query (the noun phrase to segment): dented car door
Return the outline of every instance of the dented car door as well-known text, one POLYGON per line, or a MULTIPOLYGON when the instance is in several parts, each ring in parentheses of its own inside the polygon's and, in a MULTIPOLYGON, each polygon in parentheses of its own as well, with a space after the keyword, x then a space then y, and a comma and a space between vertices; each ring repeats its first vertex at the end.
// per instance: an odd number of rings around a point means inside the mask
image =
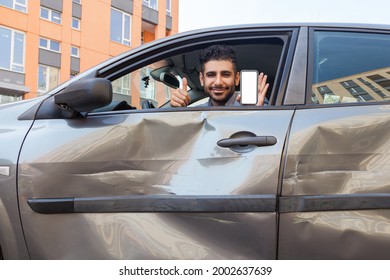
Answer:
POLYGON ((276 259, 277 214, 276 209, 276 199, 281 153, 293 110, 240 109, 136 113, 95 116, 80 120, 37 120, 24 145, 20 162, 20 204, 27 243, 33 259, 79 258, 96 259, 276 259), (231 139, 241 139, 243 143, 228 145, 231 139), (253 139, 261 139, 258 145, 253 144, 253 139), (245 141, 252 141, 250 145, 245 145, 245 141), (40 153, 43 149, 48 151, 44 154, 40 153), (267 137, 273 141, 263 141, 267 137), (57 139, 48 143, 47 139, 57 139), (272 121, 263 122, 264 118, 272 121), (223 139, 225 144, 218 144, 223 139))
POLYGON ((390 229, 390 106, 386 101, 390 100, 389 88, 390 82, 390 33, 377 30, 366 32, 347 29, 338 29, 312 28, 310 35, 312 48, 309 57, 309 63, 314 71, 308 75, 307 105, 298 107, 295 114, 286 155, 286 166, 283 177, 282 196, 280 201, 279 258, 284 259, 390 259, 390 229))
POLYGON ((268 96, 272 102, 282 97, 287 77, 285 73, 291 62, 297 30, 287 28, 258 30, 250 27, 237 30, 223 29, 216 32, 205 32, 204 38, 195 35, 190 41, 186 36, 158 45, 146 46, 93 72, 111 81, 119 99, 126 97, 120 104, 143 98, 151 98, 138 109, 127 106, 125 110, 106 109, 73 117, 48 117, 51 111, 66 110, 67 106, 56 107, 50 98, 41 106, 33 125, 24 142, 19 159, 19 202, 26 243, 32 259, 275 259, 277 254, 278 214, 277 210, 281 162, 285 141, 296 106, 253 106, 172 108, 161 106, 160 100, 166 100, 167 91, 157 83, 163 81, 170 86, 177 85, 181 77, 187 77, 195 101, 206 97, 199 80, 198 52, 207 44, 220 43, 223 37, 226 44, 234 45, 244 69, 267 69, 273 87, 268 96), (176 82, 171 84, 164 80, 166 73, 176 82), (153 108, 157 102, 159 109, 153 108))

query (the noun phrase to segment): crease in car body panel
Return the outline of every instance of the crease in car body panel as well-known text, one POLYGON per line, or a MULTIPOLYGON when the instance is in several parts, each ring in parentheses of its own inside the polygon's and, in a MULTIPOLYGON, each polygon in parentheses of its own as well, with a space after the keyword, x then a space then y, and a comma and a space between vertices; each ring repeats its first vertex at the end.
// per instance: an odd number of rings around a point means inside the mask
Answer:
POLYGON ((390 121, 389 106, 385 104, 375 105, 344 107, 314 108, 306 110, 297 110, 291 135, 283 184, 283 195, 281 203, 288 203, 282 207, 280 230, 280 258, 304 258, 343 259, 347 258, 362 259, 389 259, 390 246, 386 246, 382 239, 390 237, 390 208, 388 203, 390 175, 390 121), (299 254, 291 253, 299 248, 299 254), (337 249, 331 244, 339 244, 337 249), (316 114, 315 123, 312 116, 316 114))
POLYGON ((28 244, 34 254, 32 258, 119 258, 234 258, 276 258, 276 212, 194 213, 188 212, 160 213, 96 213, 44 215, 33 212, 27 203, 27 199, 42 198, 59 198, 72 197, 77 199, 113 196, 126 197, 126 195, 146 197, 153 195, 164 197, 188 195, 195 197, 205 195, 217 198, 224 195, 233 197, 243 195, 276 195, 278 173, 281 151, 292 112, 288 110, 242 110, 200 111, 188 110, 165 112, 98 115, 81 120, 40 120, 35 123, 21 153, 20 200, 24 226, 28 228, 28 244), (257 135, 273 135, 279 140, 274 146, 260 147, 251 152, 240 154, 225 148, 218 147, 217 142, 221 139, 228 138, 237 131, 251 131, 257 135), (36 247, 44 239, 48 245, 46 251, 36 247), (149 220, 154 220, 155 229, 151 230, 149 220), (46 224, 50 224, 50 231, 41 230, 46 224), (68 230, 75 227, 80 230, 77 234, 68 230), (218 232, 225 232, 224 244, 218 232), (190 248, 186 252, 182 250, 182 246, 190 248), (104 244, 98 249, 94 244, 104 244), (57 141, 45 141, 54 137, 57 141), (164 237, 158 238, 156 231, 164 237), (63 239, 59 243, 57 234, 63 239), (268 122, 260 122, 267 117, 268 122), (270 123, 278 123, 278 128, 270 123), (248 231, 241 232, 242 227, 248 231))
POLYGON ((328 194, 378 193, 389 192, 390 170, 389 162, 390 138, 390 115, 388 109, 382 105, 378 106, 368 106, 356 108, 328 109, 329 113, 338 112, 332 117, 323 117, 324 121, 301 130, 296 133, 290 147, 291 152, 287 171, 283 189, 284 195, 292 195, 303 194, 307 195, 328 194), (346 114, 341 119, 340 115, 339 110, 346 114), (317 186, 313 188, 312 181, 317 181, 317 186))
MULTIPOLYGON (((50 168, 50 162, 61 162, 61 170, 52 169, 53 174, 60 175, 59 173, 72 174, 95 183, 113 180, 111 185, 117 185, 120 175, 133 181, 137 185, 145 181, 142 176, 160 180, 163 174, 170 176, 176 175, 178 180, 194 174, 199 169, 205 167, 214 167, 221 168, 232 163, 238 168, 244 164, 252 155, 243 155, 221 148, 205 149, 197 144, 208 141, 214 146, 223 136, 219 137, 216 125, 221 130, 227 130, 228 136, 241 129, 242 118, 238 110, 235 114, 229 112, 218 114, 213 118, 207 117, 207 112, 195 112, 180 113, 180 119, 174 118, 168 122, 161 120, 159 113, 149 114, 150 118, 143 117, 147 114, 116 115, 110 118, 98 117, 92 120, 52 121, 45 122, 49 125, 60 126, 69 122, 70 128, 74 128, 81 134, 75 136, 63 133, 58 141, 45 147, 54 151, 41 157, 38 150, 29 151, 31 157, 39 157, 31 168, 36 168, 35 172, 41 173, 50 168), (180 137, 174 137, 164 132, 170 128, 180 131, 180 137), (182 167, 189 160, 196 165, 187 169, 182 167), (216 123, 223 119, 229 118, 226 124, 216 123), (82 171, 73 161, 84 165, 82 171), (67 137, 77 139, 68 143, 67 137), (113 150, 112 146, 122 147, 113 150), (130 124, 121 123, 130 121, 130 124), (169 146, 175 147, 172 151, 169 146), (176 170, 181 168, 180 173, 176 170), (81 127, 86 129, 76 129, 81 127), (88 163, 87 167, 83 163, 88 163)), ((55 134, 61 130, 37 123, 33 130, 39 134, 40 130, 49 129, 55 134)), ((188 194, 180 188, 174 192, 168 189, 160 193, 180 194, 188 194)), ((203 189, 203 194, 217 194, 221 192, 212 188, 203 189)), ((267 167, 258 166, 262 174, 268 174, 267 167)), ((194 180, 193 187, 199 192, 199 184, 194 180)), ((148 193, 134 191, 135 195, 148 193)), ((242 112, 245 118, 250 113, 242 112)), ((268 193, 275 192, 270 190, 262 190, 268 193)), ((198 178, 199 181, 208 178, 198 178)), ((168 178, 170 185, 172 178, 168 178)), ((274 121, 278 121, 275 116, 274 121)), ((77 188, 73 192, 77 192, 77 188)))

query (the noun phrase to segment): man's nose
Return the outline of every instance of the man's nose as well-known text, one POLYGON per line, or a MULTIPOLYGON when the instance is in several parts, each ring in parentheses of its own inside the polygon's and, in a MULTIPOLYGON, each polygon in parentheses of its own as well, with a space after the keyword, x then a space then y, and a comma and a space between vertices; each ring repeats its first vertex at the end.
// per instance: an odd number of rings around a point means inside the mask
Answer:
POLYGON ((222 82, 222 76, 219 74, 216 75, 215 84, 220 85, 222 82))

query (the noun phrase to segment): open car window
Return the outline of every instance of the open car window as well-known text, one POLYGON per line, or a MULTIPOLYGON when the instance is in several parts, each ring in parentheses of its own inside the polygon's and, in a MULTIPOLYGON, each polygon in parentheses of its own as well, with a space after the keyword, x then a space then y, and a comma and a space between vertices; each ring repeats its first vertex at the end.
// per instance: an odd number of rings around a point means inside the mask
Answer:
MULTIPOLYGON (((172 53, 168 56, 156 61, 152 60, 141 67, 128 73, 120 73, 120 75, 111 75, 116 78, 111 79, 113 90, 113 102, 109 105, 94 112, 126 110, 154 109, 170 107, 169 103, 172 90, 182 86, 182 79, 186 77, 188 84, 188 90, 191 100, 188 107, 194 107, 200 104, 206 103, 208 97, 204 92, 199 80, 200 65, 198 59, 200 52, 209 45, 202 44, 197 48, 192 48, 188 51, 172 53)), ((225 44, 233 47, 237 56, 237 70, 250 69, 256 70, 260 73, 263 72, 269 76, 267 81, 270 85, 267 94, 267 98, 270 99, 272 94, 277 92, 277 86, 282 67, 281 63, 283 54, 285 49, 286 41, 276 36, 274 37, 258 38, 250 40, 236 41, 218 42, 218 44, 225 44)), ((236 89, 238 92, 240 85, 236 89)))
MULTIPOLYGON (((137 109, 158 108, 169 102, 171 90, 178 86, 182 87, 182 77, 174 70, 176 69, 170 67, 170 63, 166 60, 162 60, 148 65, 117 78, 112 81, 113 99, 112 103, 108 106, 96 111, 113 111, 133 109, 137 109)), ((190 86, 187 90, 191 90, 190 86)))

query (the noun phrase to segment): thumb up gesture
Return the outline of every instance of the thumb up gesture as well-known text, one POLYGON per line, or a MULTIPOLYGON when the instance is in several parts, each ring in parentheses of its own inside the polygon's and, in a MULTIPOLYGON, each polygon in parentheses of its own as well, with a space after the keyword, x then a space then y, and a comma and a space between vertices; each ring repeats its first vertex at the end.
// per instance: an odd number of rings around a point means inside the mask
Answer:
POLYGON ((172 107, 184 107, 188 106, 190 99, 187 90, 188 83, 186 78, 184 77, 182 81, 182 88, 178 88, 171 92, 171 98, 170 103, 172 107))

